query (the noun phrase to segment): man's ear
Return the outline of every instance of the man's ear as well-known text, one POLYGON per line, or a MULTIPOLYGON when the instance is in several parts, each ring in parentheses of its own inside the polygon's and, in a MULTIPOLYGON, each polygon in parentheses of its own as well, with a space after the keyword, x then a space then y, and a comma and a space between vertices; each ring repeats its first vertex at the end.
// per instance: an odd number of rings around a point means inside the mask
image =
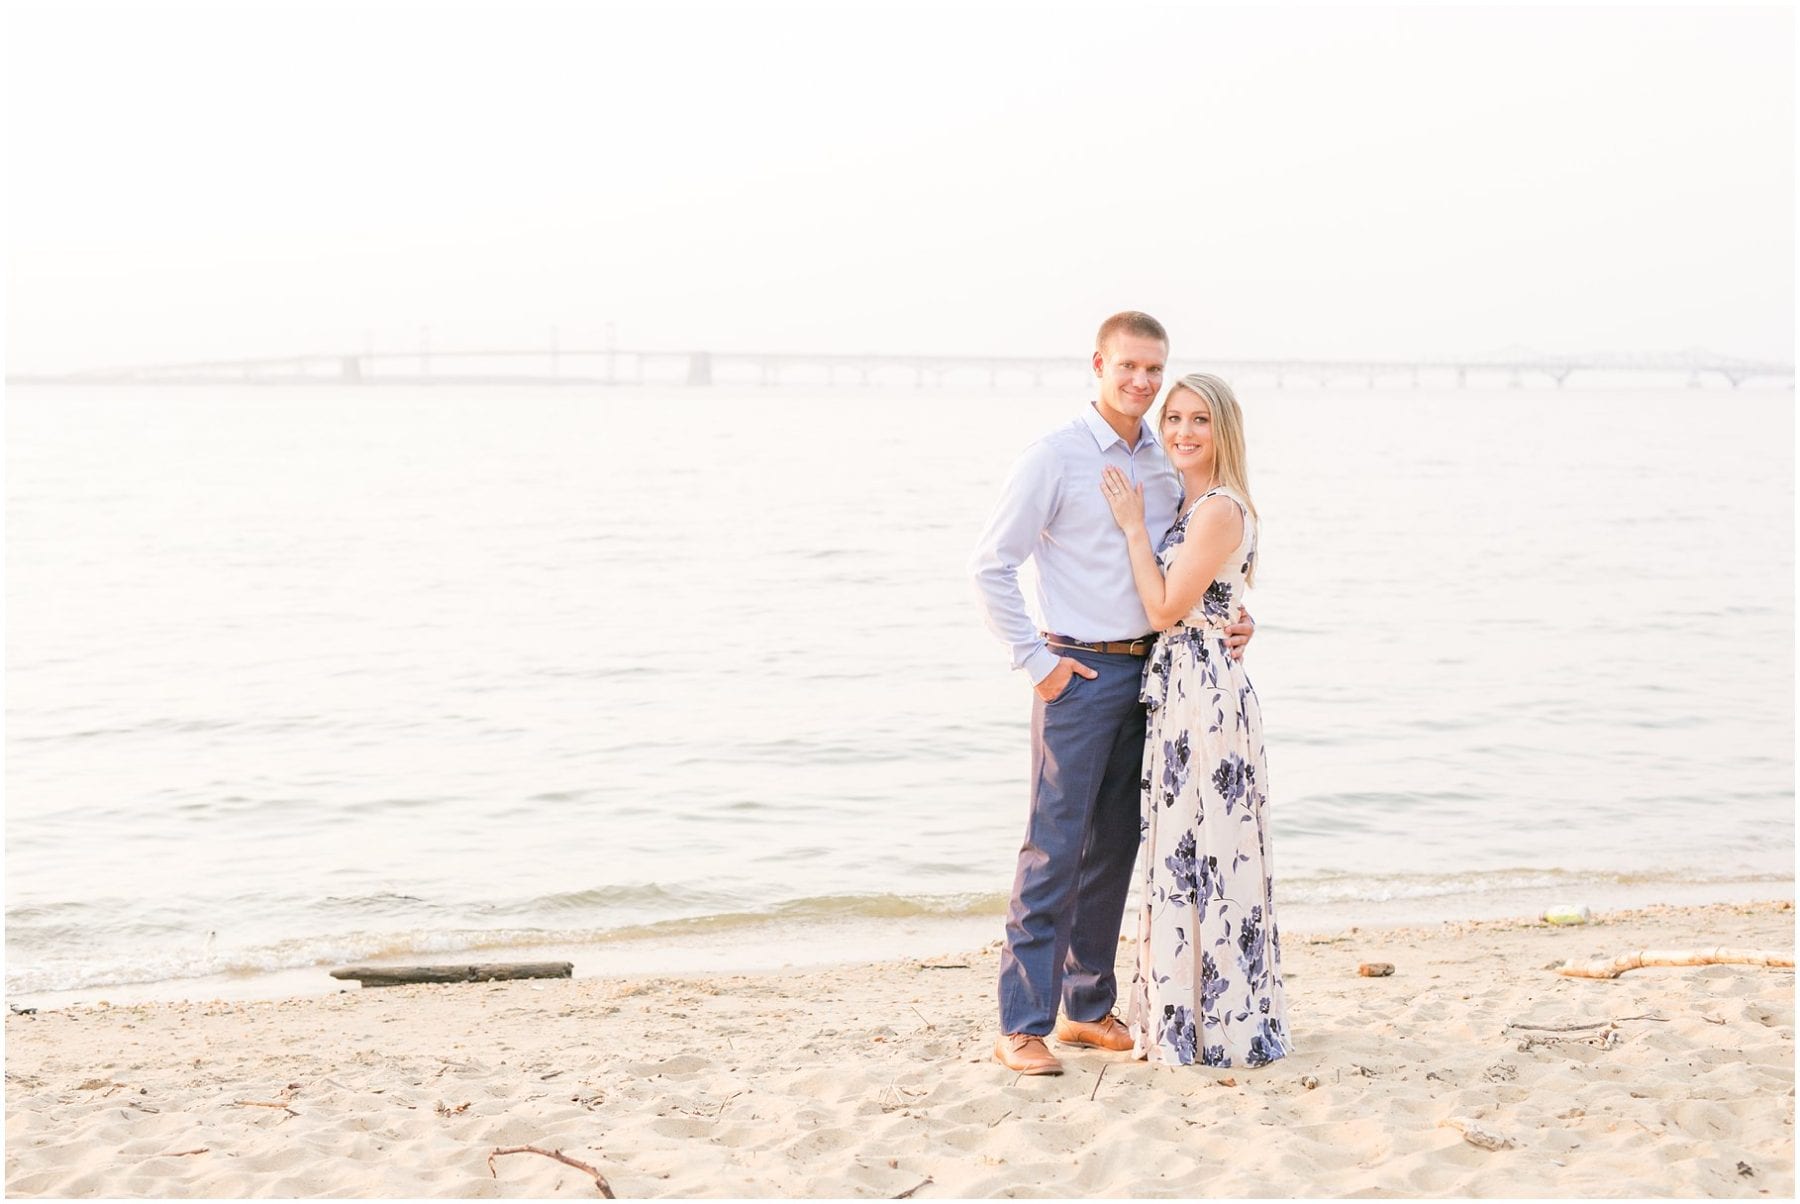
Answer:
POLYGON ((1096 376, 1102 376, 1104 363, 1103 355, 1100 350, 1096 350, 1093 355, 1092 360, 1092 365, 1096 376))

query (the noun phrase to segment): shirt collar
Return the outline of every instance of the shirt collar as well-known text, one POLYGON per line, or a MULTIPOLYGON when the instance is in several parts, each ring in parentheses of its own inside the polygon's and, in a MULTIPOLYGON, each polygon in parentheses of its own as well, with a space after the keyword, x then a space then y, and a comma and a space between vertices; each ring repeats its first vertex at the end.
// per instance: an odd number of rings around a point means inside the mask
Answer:
MULTIPOLYGON (((1124 441, 1098 412, 1097 403, 1090 403, 1082 410, 1082 418, 1102 452, 1116 442, 1123 445, 1124 441)), ((1144 446, 1146 442, 1155 443, 1154 437, 1147 423, 1140 419, 1137 444, 1127 447, 1128 452, 1135 452, 1144 446)))

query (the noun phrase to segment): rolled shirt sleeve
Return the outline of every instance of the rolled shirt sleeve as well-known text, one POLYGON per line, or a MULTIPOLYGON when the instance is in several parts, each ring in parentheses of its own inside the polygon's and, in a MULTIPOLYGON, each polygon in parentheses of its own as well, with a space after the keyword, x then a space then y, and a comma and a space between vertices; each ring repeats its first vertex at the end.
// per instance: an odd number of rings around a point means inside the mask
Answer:
POLYGON ((1016 464, 977 543, 970 565, 988 629, 1010 646, 1013 668, 1023 668, 1034 684, 1044 679, 1061 660, 1047 645, 1028 612, 1018 580, 1018 569, 1035 551, 1057 508, 1061 477, 1054 450, 1044 441, 1031 446, 1016 464))

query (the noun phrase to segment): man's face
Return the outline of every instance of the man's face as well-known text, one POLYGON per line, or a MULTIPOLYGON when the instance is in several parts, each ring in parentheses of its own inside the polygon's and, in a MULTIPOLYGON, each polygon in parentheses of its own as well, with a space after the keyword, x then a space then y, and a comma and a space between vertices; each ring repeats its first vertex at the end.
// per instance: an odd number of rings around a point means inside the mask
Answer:
POLYGON ((1160 339, 1122 332, 1110 336, 1105 346, 1095 352, 1092 362, 1100 381, 1099 402, 1102 407, 1132 420, 1141 419, 1153 405, 1162 385, 1167 349, 1166 344, 1160 339))

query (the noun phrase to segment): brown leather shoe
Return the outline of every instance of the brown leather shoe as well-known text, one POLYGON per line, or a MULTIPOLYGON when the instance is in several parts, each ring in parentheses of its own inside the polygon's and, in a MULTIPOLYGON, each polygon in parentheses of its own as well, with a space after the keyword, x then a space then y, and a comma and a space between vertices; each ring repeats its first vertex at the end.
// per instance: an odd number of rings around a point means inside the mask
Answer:
POLYGON ((1063 1073, 1063 1065, 1048 1049, 1042 1036, 1024 1033, 1002 1035, 996 1042, 994 1053, 997 1060, 1012 1070, 1028 1075, 1055 1075, 1063 1073))
POLYGON ((1133 1040, 1127 1028, 1116 1015, 1110 1014, 1095 1022, 1078 1022, 1065 1017, 1058 1020, 1054 1035, 1059 1042, 1071 1045, 1087 1046, 1117 1052, 1129 1051, 1133 1046, 1133 1040))

